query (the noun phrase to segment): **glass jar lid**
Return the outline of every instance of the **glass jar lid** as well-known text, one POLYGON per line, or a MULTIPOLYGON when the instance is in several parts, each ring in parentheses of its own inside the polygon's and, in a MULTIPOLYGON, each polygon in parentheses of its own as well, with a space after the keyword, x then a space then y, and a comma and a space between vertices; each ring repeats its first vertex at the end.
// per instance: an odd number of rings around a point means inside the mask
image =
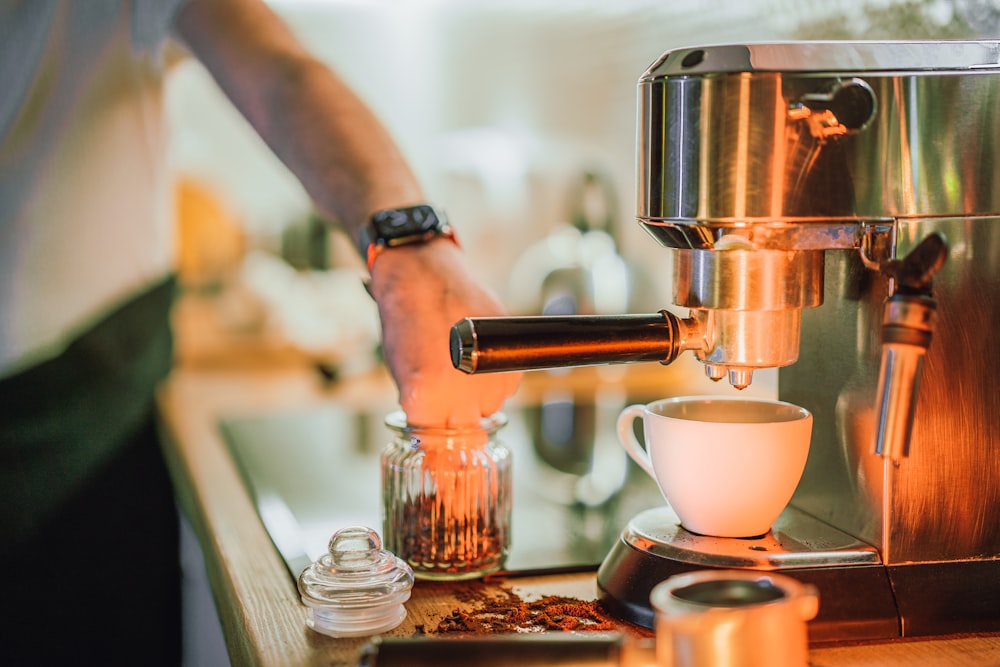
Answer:
POLYGON ((389 630, 400 624, 406 614, 403 604, 409 599, 414 580, 411 566, 383 548, 379 535, 370 528, 354 526, 338 530, 329 541, 328 552, 304 570, 298 578, 298 588, 302 601, 312 610, 307 625, 318 632, 335 637, 344 637, 369 635, 389 630))

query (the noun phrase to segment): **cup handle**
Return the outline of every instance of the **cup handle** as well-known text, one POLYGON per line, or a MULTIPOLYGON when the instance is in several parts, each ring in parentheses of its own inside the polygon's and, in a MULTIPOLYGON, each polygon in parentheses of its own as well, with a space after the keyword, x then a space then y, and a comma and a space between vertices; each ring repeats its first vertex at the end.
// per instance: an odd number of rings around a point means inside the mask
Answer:
POLYGON ((652 464, 645 446, 639 442, 634 433, 633 426, 635 419, 643 417, 645 406, 640 404, 626 406, 619 415, 617 422, 617 431, 619 440, 629 456, 652 477, 656 479, 652 464))

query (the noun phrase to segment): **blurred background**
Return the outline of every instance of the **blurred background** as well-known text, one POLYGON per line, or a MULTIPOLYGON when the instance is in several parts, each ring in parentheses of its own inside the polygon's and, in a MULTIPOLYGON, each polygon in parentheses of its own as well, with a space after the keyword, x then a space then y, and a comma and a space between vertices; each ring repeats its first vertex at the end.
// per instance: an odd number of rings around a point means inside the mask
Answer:
MULTIPOLYGON (((694 4, 656 0, 356 0, 270 0, 272 4, 316 54, 343 75, 383 119, 413 165, 431 201, 443 208, 455 225, 479 275, 515 310, 538 310, 523 298, 534 286, 510 283, 509 274, 534 244, 571 225, 602 229, 612 236, 616 250, 633 271, 629 309, 640 312, 669 305, 670 258, 633 222, 636 81, 665 49, 722 42, 852 38, 877 39, 969 37, 996 29, 997 0, 711 0, 694 4)), ((180 214, 182 277, 195 286, 216 283, 235 271, 263 305, 292 276, 260 257, 282 256, 292 268, 353 269, 360 266, 351 246, 316 220, 304 191, 231 107, 199 64, 186 58, 174 68, 169 87, 180 214)), ((313 345, 331 331, 329 322, 287 324, 295 315, 283 313, 287 328, 297 326, 304 345, 313 345)), ((360 307, 353 296, 343 307, 360 307)), ((313 298, 306 287, 302 300, 313 298)))

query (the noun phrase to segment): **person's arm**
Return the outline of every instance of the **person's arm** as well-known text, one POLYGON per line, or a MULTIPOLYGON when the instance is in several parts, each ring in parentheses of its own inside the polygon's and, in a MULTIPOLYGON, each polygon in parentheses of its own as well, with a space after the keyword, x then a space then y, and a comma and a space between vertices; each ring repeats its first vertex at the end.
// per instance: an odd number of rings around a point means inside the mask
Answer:
MULTIPOLYGON (((302 183, 323 216, 339 221, 357 242, 361 228, 375 211, 424 202, 423 192, 395 142, 376 117, 339 77, 307 52, 274 13, 259 0, 191 0, 177 15, 177 31, 238 109, 302 183)), ((468 376, 452 368, 447 339, 451 325, 463 317, 503 314, 502 304, 472 275, 458 246, 443 237, 424 244, 394 248, 380 253, 372 269, 370 290, 380 309, 385 359, 400 391, 400 403, 411 423, 421 425, 452 425, 473 423, 500 408, 505 398, 516 390, 518 374, 468 376)))
POLYGON ((281 160, 300 179, 320 212, 341 222, 356 240, 360 226, 374 210, 422 202, 422 192, 406 161, 384 127, 356 94, 330 69, 307 52, 283 22, 260 0, 190 0, 181 10, 176 20, 177 30, 220 87, 281 160))

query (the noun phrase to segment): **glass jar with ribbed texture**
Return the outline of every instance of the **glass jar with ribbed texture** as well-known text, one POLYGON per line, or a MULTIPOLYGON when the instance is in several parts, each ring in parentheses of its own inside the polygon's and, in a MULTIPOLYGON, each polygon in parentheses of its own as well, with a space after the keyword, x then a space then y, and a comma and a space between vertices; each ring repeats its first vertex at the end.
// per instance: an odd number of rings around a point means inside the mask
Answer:
POLYGON ((393 412, 385 421, 393 436, 381 455, 384 546, 411 566, 417 579, 452 580, 478 578, 502 568, 510 548, 511 490, 511 452, 496 434, 508 421, 501 413, 483 419, 478 426, 454 428, 410 426, 403 412, 393 412))

